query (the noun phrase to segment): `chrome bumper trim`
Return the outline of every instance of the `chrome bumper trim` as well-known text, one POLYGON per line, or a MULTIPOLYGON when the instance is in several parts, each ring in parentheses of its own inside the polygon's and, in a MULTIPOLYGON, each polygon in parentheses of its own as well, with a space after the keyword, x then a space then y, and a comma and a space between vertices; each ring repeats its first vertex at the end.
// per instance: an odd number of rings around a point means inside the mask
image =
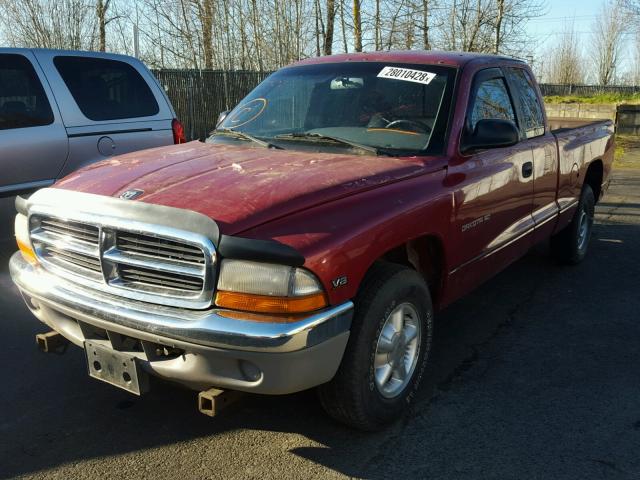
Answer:
MULTIPOLYGON (((224 310, 214 309, 199 311, 163 306, 114 296, 72 283, 48 272, 40 266, 34 266, 25 261, 20 253, 16 252, 11 258, 9 263, 11 277, 23 294, 71 317, 75 311, 90 323, 92 318, 100 325, 106 323, 160 336, 205 346, 250 351, 273 352, 292 352, 313 346, 349 331, 353 312, 353 303, 349 301, 337 306, 313 313, 289 323, 275 323, 272 317, 247 314, 247 319, 229 318, 224 310)), ((232 312, 236 316, 242 313, 232 312)))

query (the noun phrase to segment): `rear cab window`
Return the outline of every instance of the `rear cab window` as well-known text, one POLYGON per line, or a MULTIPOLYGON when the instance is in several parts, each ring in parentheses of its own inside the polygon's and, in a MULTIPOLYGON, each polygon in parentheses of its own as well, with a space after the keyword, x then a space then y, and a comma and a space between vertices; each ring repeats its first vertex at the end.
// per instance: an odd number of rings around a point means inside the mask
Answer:
POLYGON ((54 115, 42 85, 30 61, 22 55, 16 54, 0 54, 0 130, 24 128, 51 125, 54 121, 54 115))
POLYGON ((54 64, 82 113, 87 118, 94 121, 104 121, 130 119, 153 116, 159 113, 159 106, 152 92, 147 83, 133 66, 125 62, 108 59, 71 56, 57 56, 54 60, 54 64))
POLYGON ((543 135, 545 130, 543 110, 532 79, 527 71, 521 68, 509 67, 507 69, 510 79, 518 93, 524 133, 527 139, 543 135))

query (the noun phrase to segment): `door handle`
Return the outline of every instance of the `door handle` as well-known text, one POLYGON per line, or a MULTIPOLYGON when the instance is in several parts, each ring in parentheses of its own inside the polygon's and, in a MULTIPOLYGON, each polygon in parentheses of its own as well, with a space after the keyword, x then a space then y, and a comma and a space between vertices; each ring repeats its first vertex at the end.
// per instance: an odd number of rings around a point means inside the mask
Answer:
POLYGON ((527 178, 531 176, 533 172, 533 164, 530 160, 529 162, 525 162, 522 166, 522 174, 524 178, 527 178))

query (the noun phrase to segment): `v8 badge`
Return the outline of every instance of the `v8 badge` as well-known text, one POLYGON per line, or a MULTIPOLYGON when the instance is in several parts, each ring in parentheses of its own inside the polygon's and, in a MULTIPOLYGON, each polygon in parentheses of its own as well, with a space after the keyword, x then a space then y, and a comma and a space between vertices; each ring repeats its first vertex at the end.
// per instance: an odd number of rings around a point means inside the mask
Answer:
POLYGON ((347 285, 348 281, 348 280, 347 276, 340 276, 331 281, 334 289, 337 288, 347 285))

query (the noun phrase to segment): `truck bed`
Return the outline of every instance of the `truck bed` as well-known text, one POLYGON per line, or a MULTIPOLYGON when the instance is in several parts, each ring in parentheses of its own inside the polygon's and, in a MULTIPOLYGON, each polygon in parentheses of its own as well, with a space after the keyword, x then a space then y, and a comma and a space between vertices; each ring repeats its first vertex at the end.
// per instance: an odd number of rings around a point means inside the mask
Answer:
MULTIPOLYGON (((593 188, 597 201, 602 190, 601 185, 609 176, 613 160, 614 142, 613 138, 614 130, 613 120, 607 119, 548 118, 549 128, 557 140, 558 176, 558 204, 571 204, 576 202, 580 196, 582 184, 580 180, 586 176, 588 167, 595 160, 599 160, 602 166, 600 171, 595 173, 599 177, 600 187, 593 188)), ((559 229, 564 226, 571 220, 572 211, 567 209, 565 215, 561 215, 558 225, 559 229)))
POLYGON ((557 134, 563 133, 584 127, 597 125, 603 123, 612 122, 608 119, 587 119, 564 117, 550 117, 548 119, 549 127, 552 133, 557 134))

